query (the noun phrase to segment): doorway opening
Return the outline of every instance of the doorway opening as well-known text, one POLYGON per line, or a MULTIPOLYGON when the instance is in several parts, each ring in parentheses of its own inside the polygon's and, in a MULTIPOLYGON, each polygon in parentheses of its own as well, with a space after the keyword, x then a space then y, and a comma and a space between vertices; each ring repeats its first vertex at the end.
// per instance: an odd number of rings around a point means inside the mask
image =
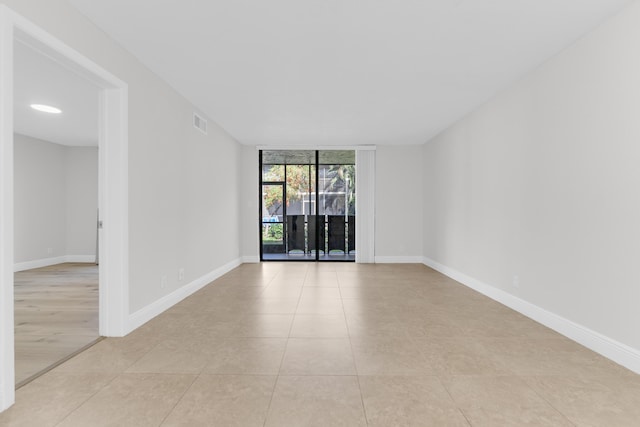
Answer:
POLYGON ((355 150, 259 150, 259 171, 260 217, 259 224, 261 261, 337 261, 356 262, 356 173, 355 150))
POLYGON ((58 39, 4 5, 0 5, 0 118, 0 236, 0 343, 0 412, 15 402, 15 365, 14 270, 16 265, 14 242, 15 215, 14 210, 14 100, 15 82, 14 69, 16 44, 20 43, 30 47, 91 82, 99 88, 98 126, 99 132, 98 176, 100 217, 99 222, 99 248, 100 260, 98 297, 99 315, 99 335, 104 336, 123 336, 129 331, 128 244, 128 93, 127 84, 58 39))
POLYGON ((99 272, 97 256, 98 186, 99 98, 100 88, 29 45, 16 40, 14 44, 14 300, 15 336, 15 382, 17 388, 29 382, 99 339, 98 315, 99 272), (58 109, 59 113, 42 111, 42 104, 58 109))

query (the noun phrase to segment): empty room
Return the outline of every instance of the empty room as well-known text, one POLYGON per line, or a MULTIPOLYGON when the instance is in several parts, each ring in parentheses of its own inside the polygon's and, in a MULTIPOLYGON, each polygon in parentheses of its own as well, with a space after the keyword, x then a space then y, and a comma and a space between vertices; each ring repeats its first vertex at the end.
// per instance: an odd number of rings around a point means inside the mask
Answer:
POLYGON ((20 44, 15 47, 14 146, 14 236, 15 244, 14 285, 16 386, 20 386, 98 339, 98 256, 97 249, 98 165, 98 90, 88 82, 26 45, 20 44), (64 111, 50 105, 37 104, 33 102, 56 104, 64 102, 64 111))
POLYGON ((640 0, 546 0, 304 1, 0 0, 0 419, 0 426, 636 426, 640 417, 640 269, 640 167, 640 0), (32 103, 56 108, 53 114, 33 110, 32 103))

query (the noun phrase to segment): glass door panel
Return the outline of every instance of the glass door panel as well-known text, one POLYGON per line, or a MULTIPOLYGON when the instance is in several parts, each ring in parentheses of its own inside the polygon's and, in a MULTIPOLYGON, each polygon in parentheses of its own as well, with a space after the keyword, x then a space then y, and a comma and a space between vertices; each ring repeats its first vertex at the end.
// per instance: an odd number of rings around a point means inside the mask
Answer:
POLYGON ((286 209, 284 194, 284 183, 271 183, 262 185, 262 214, 261 225, 262 231, 261 236, 263 253, 278 254, 285 254, 285 244, 284 237, 285 233, 284 224, 286 209))
POLYGON ((270 182, 283 183, 285 179, 284 173, 285 171, 284 165, 271 164, 267 164, 262 166, 262 181, 265 183, 270 182))
POLYGON ((287 227, 287 246, 286 250, 288 255, 299 255, 304 256, 307 252, 307 224, 309 212, 311 205, 309 202, 311 191, 310 169, 312 165, 286 165, 285 175, 286 179, 286 197, 287 217, 286 221, 287 227))
POLYGON ((348 257, 355 254, 355 164, 320 164, 319 169, 319 215, 323 218, 326 225, 326 249, 330 259, 334 256, 348 257))
POLYGON ((346 150, 313 151, 307 150, 266 150, 260 152, 260 183, 262 191, 261 202, 261 260, 292 260, 353 261, 355 257, 355 152, 346 150))

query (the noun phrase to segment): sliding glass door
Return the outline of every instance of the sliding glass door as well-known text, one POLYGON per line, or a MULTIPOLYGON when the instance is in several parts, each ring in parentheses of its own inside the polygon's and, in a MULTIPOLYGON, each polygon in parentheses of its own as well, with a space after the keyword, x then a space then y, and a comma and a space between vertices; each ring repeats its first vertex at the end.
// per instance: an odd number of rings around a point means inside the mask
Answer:
POLYGON ((355 261, 355 152, 350 150, 315 151, 311 150, 265 150, 260 152, 260 232, 261 259, 265 261, 277 260, 320 261, 355 261))
POLYGON ((284 203, 284 183, 271 182, 262 185, 263 201, 262 228, 262 239, 265 252, 270 253, 280 253, 285 250, 284 233, 285 206, 284 203))

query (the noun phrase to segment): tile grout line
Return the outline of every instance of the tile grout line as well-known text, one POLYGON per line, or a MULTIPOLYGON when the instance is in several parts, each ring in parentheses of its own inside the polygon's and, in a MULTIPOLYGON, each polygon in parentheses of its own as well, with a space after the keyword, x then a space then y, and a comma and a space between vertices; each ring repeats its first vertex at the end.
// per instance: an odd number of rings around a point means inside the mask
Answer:
MULTIPOLYGON (((106 384, 101 388, 94 393, 89 396, 75 408, 72 410, 62 419, 55 425, 60 425, 76 411, 94 397, 100 392, 109 386, 122 375, 127 373, 126 371, 136 364, 140 360, 148 353, 152 351, 160 343, 158 342, 150 349, 142 355, 136 359, 136 360, 123 370, 119 372, 106 372, 103 374, 115 374, 113 378, 106 384)), ((110 337, 106 337, 99 342, 101 342, 110 340, 110 337)))
POLYGON ((201 371, 201 373, 195 376, 189 386, 185 388, 185 389, 181 395, 176 401, 174 405, 172 407, 170 411, 169 410, 163 419, 162 419, 158 425, 158 426, 162 426, 166 421, 168 417, 172 414, 178 405, 184 398, 184 397, 187 393, 193 386, 197 380, 201 377, 202 373, 201 371))
POLYGON ((134 362, 133 362, 123 370, 120 374, 128 373, 132 373, 130 372, 126 372, 134 366, 146 356, 149 354, 162 344, 167 338, 170 339, 175 337, 163 334, 163 338, 161 338, 154 344, 150 347, 148 351, 136 358, 134 362))
MULTIPOLYGON (((540 393, 534 388, 526 381, 527 376, 523 376, 516 374, 514 376, 519 379, 531 390, 554 410, 562 416, 570 425, 576 426, 576 424, 565 414, 560 410, 553 405, 545 396, 540 393)), ((532 377, 536 377, 535 375, 532 377)))
POLYGON ((343 311, 343 316, 347 330, 347 335, 349 342, 354 368, 356 375, 356 381, 358 385, 358 389, 360 394, 360 399, 364 417, 366 425, 369 426, 369 420, 368 418, 360 381, 360 377, 357 366, 355 357, 355 353, 353 349, 353 344, 351 338, 351 334, 347 320, 346 313, 344 306, 343 300, 339 275, 338 276, 338 287, 341 298, 341 303, 343 311))
POLYGON ((66 362, 97 344, 107 338, 100 336, 98 338, 87 344, 81 348, 69 355, 56 362, 50 366, 38 372, 17 384, 16 383, 15 389, 17 390, 26 385, 39 378, 49 372, 62 365, 66 362))
POLYGON ((438 382, 443 388, 446 392, 449 397, 454 404, 459 413, 462 415, 470 427, 472 426, 472 424, 463 410, 458 404, 454 398, 449 390, 438 375, 434 375, 438 382))
POLYGON ((114 375, 114 377, 109 381, 104 386, 97 390, 80 403, 73 409, 66 414, 60 421, 56 423, 56 427, 60 425, 74 413, 83 406, 91 399, 103 390, 112 384, 123 372, 114 375))
MULTIPOLYGON (((287 334, 285 346, 280 362, 269 401, 266 410, 265 418, 263 423, 263 427, 265 427, 269 416, 276 388, 280 378, 280 374, 284 360, 288 347, 291 333, 297 312, 297 310, 302 294, 301 290, 296 307, 291 324, 289 329, 289 333, 287 334)), ((308 273, 308 266, 305 272, 305 276, 303 279, 303 285, 308 273)))

